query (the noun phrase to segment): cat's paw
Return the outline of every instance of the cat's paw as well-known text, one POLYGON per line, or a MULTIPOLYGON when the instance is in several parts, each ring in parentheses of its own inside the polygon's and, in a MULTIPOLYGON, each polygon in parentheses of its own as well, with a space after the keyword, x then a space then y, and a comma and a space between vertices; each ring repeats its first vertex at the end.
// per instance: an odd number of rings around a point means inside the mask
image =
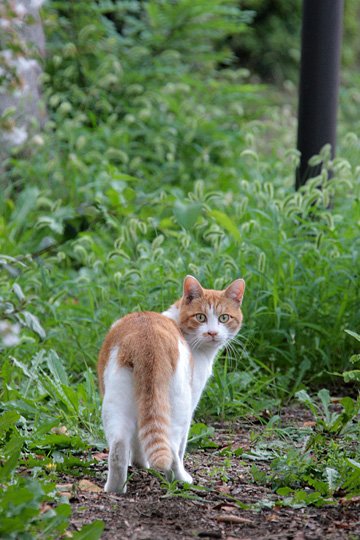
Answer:
POLYGON ((118 484, 116 485, 108 480, 105 485, 104 490, 104 492, 108 493, 125 494, 127 490, 127 484, 121 485, 118 484))
POLYGON ((181 482, 185 482, 191 484, 193 483, 193 479, 191 475, 187 472, 184 470, 182 472, 180 476, 182 477, 178 478, 181 482))

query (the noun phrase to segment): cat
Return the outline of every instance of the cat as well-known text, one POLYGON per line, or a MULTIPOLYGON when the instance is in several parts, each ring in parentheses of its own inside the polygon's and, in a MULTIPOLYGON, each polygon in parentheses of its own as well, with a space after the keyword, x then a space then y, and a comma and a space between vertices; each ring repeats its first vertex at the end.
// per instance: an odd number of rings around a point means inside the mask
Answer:
POLYGON ((155 468, 180 481, 192 483, 192 476, 184 469, 183 461, 191 419, 207 381, 211 375, 213 363, 219 350, 235 337, 241 327, 243 316, 240 308, 245 290, 244 279, 236 279, 223 291, 204 289, 196 278, 186 275, 183 286, 183 296, 162 314, 153 312, 135 312, 127 315, 113 324, 105 339, 99 354, 98 371, 100 389, 103 396, 102 415, 104 430, 109 446, 108 473, 105 492, 126 493, 127 473, 129 464, 155 468))

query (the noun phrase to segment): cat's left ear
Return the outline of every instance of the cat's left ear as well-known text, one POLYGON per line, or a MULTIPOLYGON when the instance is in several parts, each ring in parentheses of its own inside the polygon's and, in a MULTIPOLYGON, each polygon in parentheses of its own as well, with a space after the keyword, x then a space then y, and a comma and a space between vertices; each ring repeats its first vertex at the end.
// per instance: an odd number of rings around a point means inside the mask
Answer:
POLYGON ((203 296, 203 291, 202 287, 198 281, 197 279, 190 275, 187 275, 184 280, 183 289, 183 299, 184 297, 186 303, 190 303, 193 299, 203 296))
POLYGON ((228 286, 223 293, 226 297, 231 299, 238 303, 240 307, 241 306, 245 289, 245 281, 242 279, 237 279, 228 286))

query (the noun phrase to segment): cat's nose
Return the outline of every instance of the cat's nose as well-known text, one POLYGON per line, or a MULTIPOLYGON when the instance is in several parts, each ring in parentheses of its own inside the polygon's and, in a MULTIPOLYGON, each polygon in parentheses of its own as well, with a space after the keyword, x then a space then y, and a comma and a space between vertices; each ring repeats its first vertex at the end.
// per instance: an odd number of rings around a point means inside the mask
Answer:
POLYGON ((214 337, 218 335, 218 332, 216 331, 208 331, 207 334, 212 337, 214 337))

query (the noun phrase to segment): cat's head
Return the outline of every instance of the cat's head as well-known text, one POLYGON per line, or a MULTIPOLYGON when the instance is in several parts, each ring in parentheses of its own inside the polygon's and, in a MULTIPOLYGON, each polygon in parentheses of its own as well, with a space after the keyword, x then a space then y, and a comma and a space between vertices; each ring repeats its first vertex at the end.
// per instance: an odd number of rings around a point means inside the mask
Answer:
POLYGON ((183 295, 179 303, 178 324, 186 340, 194 351, 211 348, 216 349, 222 347, 230 340, 234 338, 240 329, 243 317, 240 308, 244 294, 245 284, 243 279, 234 280, 225 290, 216 290, 204 289, 194 277, 186 276, 183 287, 183 295))

